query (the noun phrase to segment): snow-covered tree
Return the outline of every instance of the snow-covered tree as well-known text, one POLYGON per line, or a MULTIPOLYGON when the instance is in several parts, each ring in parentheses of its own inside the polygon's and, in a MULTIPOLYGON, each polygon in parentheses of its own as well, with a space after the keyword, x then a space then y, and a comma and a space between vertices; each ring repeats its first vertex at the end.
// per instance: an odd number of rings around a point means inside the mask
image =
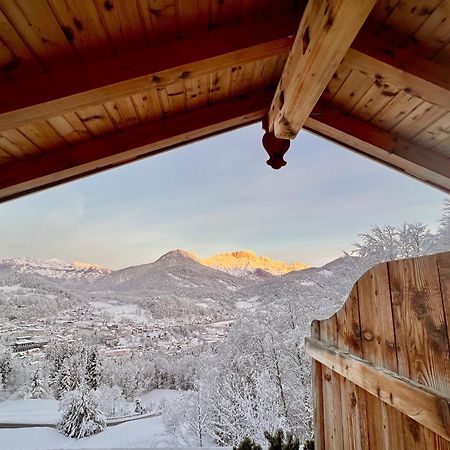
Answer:
POLYGON ((55 395, 58 400, 63 397, 65 393, 72 391, 75 387, 75 383, 73 377, 73 373, 72 368, 68 362, 65 362, 58 373, 58 377, 57 381, 55 385, 55 395))
POLYGON ((145 412, 145 408, 143 407, 139 398, 136 398, 135 403, 135 413, 140 414, 138 415, 143 415, 145 412))
POLYGON ((437 245, 436 243, 437 250, 442 252, 446 251, 450 251, 450 199, 446 198, 444 201, 442 216, 440 220, 440 225, 437 234, 437 245))
POLYGON ((282 429, 278 429, 277 431, 273 433, 265 432, 264 434, 269 444, 268 450, 299 450, 300 443, 297 437, 293 434, 288 432, 286 435, 282 429))
POLYGON ((175 435, 181 445, 189 447, 203 447, 206 443, 211 442, 210 431, 208 427, 209 411, 205 395, 203 386, 197 386, 197 390, 181 393, 179 397, 166 404, 164 417, 165 425, 170 432, 175 435))
POLYGON ((8 385, 10 374, 12 370, 11 354, 10 350, 3 346, 0 346, 0 388, 5 387, 8 385))
POLYGON ((102 431, 106 428, 105 416, 98 406, 98 402, 96 393, 83 384, 77 389, 69 392, 65 394, 62 400, 62 418, 57 428, 66 435, 73 438, 83 438, 102 431))
POLYGON ((424 224, 418 222, 416 223, 405 223, 401 227, 387 226, 381 227, 377 226, 373 226, 368 233, 360 234, 361 241, 354 244, 355 248, 354 253, 361 257, 376 263, 405 258, 415 257, 433 253, 436 249, 436 239, 424 224))
POLYGON ((100 386, 101 380, 101 364, 99 355, 97 349, 93 348, 89 354, 87 358, 86 373, 86 382, 88 386, 92 389, 96 389, 100 386))
POLYGON ((240 444, 233 447, 233 450, 262 450, 262 447, 252 439, 248 437, 246 437, 239 443, 240 444))
POLYGON ((96 391, 98 402, 99 409, 103 411, 107 418, 111 418, 127 414, 129 410, 128 404, 123 396, 121 391, 118 386, 111 386, 101 385, 96 391))
POLYGON ((29 397, 32 399, 43 399, 48 397, 48 395, 43 386, 43 382, 41 374, 39 369, 35 370, 30 380, 29 397))

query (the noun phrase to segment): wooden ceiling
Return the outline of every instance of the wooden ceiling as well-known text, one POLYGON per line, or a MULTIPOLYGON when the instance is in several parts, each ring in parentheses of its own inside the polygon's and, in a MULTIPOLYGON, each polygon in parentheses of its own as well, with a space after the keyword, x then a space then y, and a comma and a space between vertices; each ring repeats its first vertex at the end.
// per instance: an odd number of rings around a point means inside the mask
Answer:
POLYGON ((293 0, 0 0, 0 201, 4 201, 164 151, 191 141, 265 119, 269 132, 282 139, 293 139, 303 127, 450 193, 450 0, 316 0, 308 2, 293 0))

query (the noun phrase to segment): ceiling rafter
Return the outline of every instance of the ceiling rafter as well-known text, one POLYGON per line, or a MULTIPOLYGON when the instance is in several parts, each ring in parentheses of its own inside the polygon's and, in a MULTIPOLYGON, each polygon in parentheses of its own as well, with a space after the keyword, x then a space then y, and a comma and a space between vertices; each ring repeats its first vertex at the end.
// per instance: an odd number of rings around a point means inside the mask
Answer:
POLYGON ((46 74, 34 75, 31 84, 28 78, 15 80, 14 84, 4 83, 0 85, 0 131, 15 128, 30 122, 46 119, 94 104, 98 104, 158 87, 166 86, 179 80, 192 79, 227 68, 244 64, 277 55, 287 54, 292 46, 297 20, 293 17, 273 20, 256 22, 243 26, 224 27, 217 30, 173 43, 153 47, 145 50, 60 69, 46 74))
POLYGON ((306 121, 305 128, 363 155, 401 171, 415 178, 432 185, 446 192, 450 192, 450 159, 431 150, 419 146, 363 121, 335 110, 330 106, 318 104, 314 109, 311 115, 306 121))
POLYGON ((145 157, 153 155, 223 131, 232 129, 261 120, 267 114, 273 94, 273 90, 263 90, 256 93, 204 107, 190 112, 176 115, 135 128, 102 137, 67 148, 62 151, 57 150, 0 166, 0 202, 1 202, 84 176, 101 171, 145 157))
POLYGON ((319 0, 308 2, 298 29, 296 37, 278 86, 269 114, 268 129, 278 138, 293 139, 301 129, 348 50, 377 0, 360 0, 356 2, 352 0, 319 0))

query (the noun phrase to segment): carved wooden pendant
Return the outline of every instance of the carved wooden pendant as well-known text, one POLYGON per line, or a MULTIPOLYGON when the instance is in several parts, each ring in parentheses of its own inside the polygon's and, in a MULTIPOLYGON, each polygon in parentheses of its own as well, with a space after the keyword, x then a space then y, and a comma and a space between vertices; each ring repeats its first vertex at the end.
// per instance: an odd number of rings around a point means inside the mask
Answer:
POLYGON ((286 165, 287 163, 283 158, 285 154, 288 150, 290 146, 290 139, 282 139, 278 138, 272 133, 267 130, 267 123, 265 120, 263 123, 263 128, 265 129, 265 133, 262 139, 262 143, 269 156, 267 163, 268 165, 277 170, 286 165))

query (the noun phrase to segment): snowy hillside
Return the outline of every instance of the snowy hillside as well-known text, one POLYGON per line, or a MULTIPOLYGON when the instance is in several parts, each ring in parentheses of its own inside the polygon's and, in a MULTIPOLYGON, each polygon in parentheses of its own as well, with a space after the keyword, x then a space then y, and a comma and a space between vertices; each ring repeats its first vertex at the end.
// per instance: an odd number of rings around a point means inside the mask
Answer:
POLYGON ((199 263, 188 254, 179 250, 175 250, 164 255, 152 263, 131 267, 113 272, 100 278, 89 286, 89 290, 96 299, 113 298, 131 298, 134 302, 155 312, 160 310, 163 305, 173 315, 174 310, 179 309, 180 314, 187 313, 186 308, 203 309, 214 311, 233 308, 233 299, 236 291, 249 284, 249 281, 205 266, 199 263))
POLYGON ((135 266, 113 272, 97 280, 96 286, 124 290, 154 289, 159 290, 178 289, 186 289, 186 290, 198 288, 211 289, 218 291, 234 291, 246 284, 244 281, 232 276, 204 266, 191 257, 188 253, 180 250, 174 250, 162 256, 153 263, 135 266))
MULTIPOLYGON (((293 271, 277 276, 256 266, 281 270, 272 260, 267 261, 249 252, 232 252, 232 258, 242 261, 233 268, 228 258, 215 260, 228 261, 229 268, 220 270, 206 266, 193 254, 180 250, 174 250, 162 256, 155 262, 114 271, 90 265, 82 266, 76 263, 66 263, 53 260, 45 261, 27 258, 0 260, 0 307, 3 312, 3 318, 16 316, 20 317, 32 314, 44 315, 82 303, 98 305, 118 309, 120 305, 146 311, 154 318, 221 314, 226 311, 238 313, 266 308, 268 304, 284 300, 298 300, 307 308, 307 298, 323 288, 323 300, 328 310, 332 310, 343 301, 342 292, 348 292, 352 283, 363 271, 355 258, 341 258, 321 268, 311 268, 293 271)), ((282 270, 289 270, 286 264, 282 270)))
POLYGON ((351 288, 355 282, 370 266, 360 258, 346 256, 337 259, 321 267, 291 272, 284 275, 244 287, 235 296, 235 306, 239 309, 248 309, 253 310, 266 309, 269 304, 275 305, 281 301, 299 302, 304 310, 311 307, 320 312, 320 317, 327 317, 337 310, 346 299, 351 288))
POLYGON ((40 317, 44 317, 77 305, 85 297, 82 293, 66 289, 61 283, 59 279, 56 280, 43 277, 37 274, 16 272, 13 268, 4 265, 0 270, 0 320, 12 320, 17 318, 40 317))
POLYGON ((78 281, 80 280, 91 281, 111 272, 109 269, 100 266, 77 262, 63 262, 55 259, 45 260, 30 258, 15 258, 13 259, 0 259, 0 270, 10 270, 18 273, 39 275, 48 278, 69 281, 78 281))

